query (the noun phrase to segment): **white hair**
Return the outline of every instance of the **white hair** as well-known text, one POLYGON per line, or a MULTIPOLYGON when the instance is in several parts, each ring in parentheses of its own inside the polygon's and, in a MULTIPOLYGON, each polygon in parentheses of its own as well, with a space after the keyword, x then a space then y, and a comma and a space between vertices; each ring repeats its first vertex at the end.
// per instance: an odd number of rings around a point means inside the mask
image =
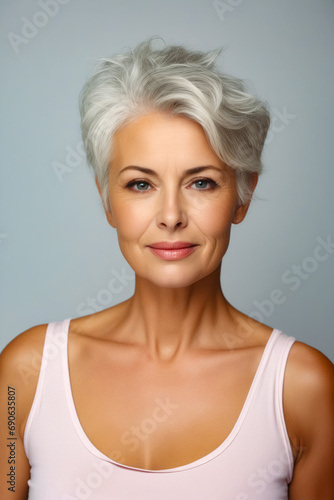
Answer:
POLYGON ((101 59, 95 72, 88 80, 80 93, 80 108, 82 137, 88 161, 93 168, 101 189, 104 207, 109 207, 108 192, 109 167, 112 156, 112 139, 116 131, 129 122, 152 111, 159 111, 187 117, 201 125, 214 151, 221 160, 235 171, 239 200, 242 205, 251 198, 250 177, 253 172, 260 174, 262 170, 261 154, 270 123, 270 117, 266 103, 246 91, 245 85, 242 80, 220 72, 214 63, 222 48, 205 53, 191 50, 175 45, 165 46, 161 49, 154 48, 154 37, 141 43, 132 50, 109 58, 101 59))

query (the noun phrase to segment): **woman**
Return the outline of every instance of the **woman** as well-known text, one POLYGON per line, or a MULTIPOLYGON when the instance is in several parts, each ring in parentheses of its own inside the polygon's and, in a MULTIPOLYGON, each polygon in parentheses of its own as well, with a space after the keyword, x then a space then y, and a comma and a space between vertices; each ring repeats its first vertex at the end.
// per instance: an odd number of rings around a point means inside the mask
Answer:
POLYGON ((115 306, 85 317, 35 327, 14 338, 1 355, 1 499, 30 499, 202 499, 331 500, 334 495, 333 469, 334 463, 334 384, 333 365, 322 353, 236 310, 225 298, 220 285, 221 260, 227 251, 232 224, 240 224, 245 217, 261 168, 261 154, 270 120, 265 104, 246 92, 241 80, 221 74, 213 63, 219 51, 204 54, 173 46, 157 50, 149 39, 130 52, 105 60, 86 84, 81 95, 82 133, 88 159, 95 172, 96 182, 109 223, 117 232, 120 249, 136 275, 134 296, 115 306))

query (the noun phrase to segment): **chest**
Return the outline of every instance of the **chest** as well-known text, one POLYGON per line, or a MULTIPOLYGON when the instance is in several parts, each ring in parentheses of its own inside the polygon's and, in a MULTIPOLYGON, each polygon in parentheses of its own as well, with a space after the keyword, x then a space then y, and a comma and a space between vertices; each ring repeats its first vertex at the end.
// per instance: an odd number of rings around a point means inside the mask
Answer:
POLYGON ((203 457, 215 449, 227 438, 237 421, 250 389, 262 353, 261 349, 219 354, 192 356, 175 366, 161 366, 136 353, 126 356, 119 352, 90 351, 69 359, 72 394, 79 420, 88 438, 99 451, 115 461, 127 465, 151 470, 173 468, 190 463, 203 457))

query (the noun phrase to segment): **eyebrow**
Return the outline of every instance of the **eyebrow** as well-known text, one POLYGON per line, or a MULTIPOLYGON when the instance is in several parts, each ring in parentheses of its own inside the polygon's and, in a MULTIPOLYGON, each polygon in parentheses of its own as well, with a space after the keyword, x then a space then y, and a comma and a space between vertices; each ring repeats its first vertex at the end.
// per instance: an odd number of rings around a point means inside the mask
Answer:
MULTIPOLYGON (((188 169, 183 171, 182 174, 183 176, 195 174, 205 170, 209 170, 212 169, 216 170, 221 173, 223 173, 222 169, 213 165, 206 165, 204 166, 200 166, 188 169)), ((137 166, 133 165, 131 165, 124 168, 119 172, 118 176, 123 172, 130 169, 137 170, 144 173, 157 177, 158 177, 158 175, 154 170, 144 167, 137 166)))

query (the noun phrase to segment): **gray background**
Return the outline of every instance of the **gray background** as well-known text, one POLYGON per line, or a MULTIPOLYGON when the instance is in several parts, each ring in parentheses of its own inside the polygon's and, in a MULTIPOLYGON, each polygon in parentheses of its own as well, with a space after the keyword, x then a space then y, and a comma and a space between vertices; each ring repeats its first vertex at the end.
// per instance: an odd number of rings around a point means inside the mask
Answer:
POLYGON ((126 299, 134 292, 134 275, 119 250, 115 231, 107 225, 91 173, 80 150, 78 95, 97 58, 115 53, 152 35, 160 35, 168 42, 184 44, 202 50, 227 47, 218 63, 227 72, 251 81, 259 96, 269 102, 274 120, 264 154, 265 171, 258 184, 257 196, 244 223, 233 228, 231 244, 222 267, 222 285, 227 298, 239 309, 319 349, 334 360, 333 319, 333 283, 334 253, 332 247, 317 253, 318 239, 334 239, 332 198, 333 186, 333 90, 334 2, 329 0, 229 0, 217 2, 217 8, 211 0, 96 0, 22 1, 1 0, 1 136, 2 140, 0 248, 1 260, 1 348, 16 335, 34 325, 89 313, 89 300, 97 308, 107 307, 126 299), (117 272, 130 277, 117 281, 117 291, 108 290, 109 281, 117 272), (281 304, 272 304, 276 289, 280 290, 281 304), (295 270, 301 265, 302 276, 292 281, 295 270))

